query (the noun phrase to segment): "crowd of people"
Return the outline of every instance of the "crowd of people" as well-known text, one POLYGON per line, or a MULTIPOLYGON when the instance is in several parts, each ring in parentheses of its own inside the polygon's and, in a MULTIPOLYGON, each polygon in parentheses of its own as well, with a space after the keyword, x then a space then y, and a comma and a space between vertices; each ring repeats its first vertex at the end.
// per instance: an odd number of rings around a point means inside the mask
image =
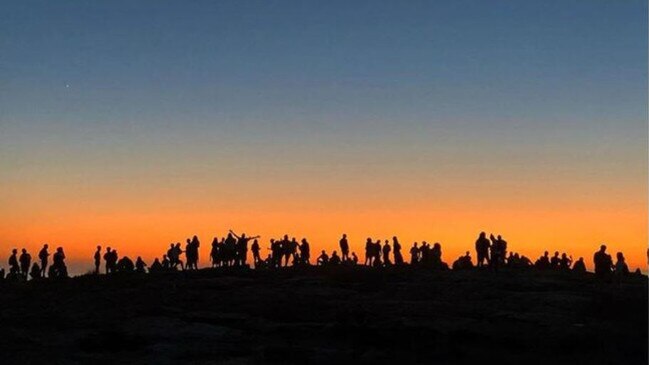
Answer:
MULTIPOLYGON (((248 250, 252 252, 252 266, 256 269, 274 269, 290 266, 307 266, 312 264, 309 242, 304 238, 299 241, 286 235, 279 239, 270 239, 267 258, 262 258, 259 236, 247 236, 244 232, 240 235, 231 230, 221 239, 215 237, 211 243, 210 258, 212 268, 248 267, 248 250)), ((534 268, 541 271, 548 270, 582 273, 587 272, 583 256, 575 261, 569 254, 556 252, 550 257, 548 250, 534 262, 525 256, 508 250, 507 242, 501 235, 493 236, 481 231, 475 243, 476 260, 475 265, 469 251, 455 260, 451 266, 452 270, 465 270, 477 268, 497 271, 503 268, 534 268)), ((200 241, 197 236, 187 239, 183 250, 180 242, 172 243, 161 258, 155 258, 150 268, 139 255, 134 262, 127 256, 119 257, 117 250, 108 246, 103 252, 101 246, 97 246, 94 256, 94 274, 100 274, 102 261, 106 274, 123 273, 153 273, 192 270, 198 270, 200 241)), ((416 266, 446 271, 449 267, 442 259, 441 243, 415 242, 409 250, 410 258, 409 263, 404 260, 400 241, 395 235, 391 241, 366 239, 364 265, 369 267, 416 266)), ((58 247, 52 256, 52 263, 49 267, 49 247, 46 243, 38 253, 38 262, 32 262, 32 257, 24 247, 19 255, 17 249, 13 249, 8 261, 9 273, 0 268, 0 279, 35 280, 47 277, 60 278, 68 276, 63 247, 58 247)), ((603 244, 593 257, 595 275, 602 277, 613 275, 617 277, 629 275, 629 269, 622 252, 617 252, 615 264, 612 258, 606 251, 607 247, 603 244)), ((335 250, 329 255, 324 249, 314 262, 317 266, 359 265, 358 255, 351 251, 347 235, 343 234, 338 243, 340 251, 335 250)), ((635 273, 641 274, 638 268, 635 273)))

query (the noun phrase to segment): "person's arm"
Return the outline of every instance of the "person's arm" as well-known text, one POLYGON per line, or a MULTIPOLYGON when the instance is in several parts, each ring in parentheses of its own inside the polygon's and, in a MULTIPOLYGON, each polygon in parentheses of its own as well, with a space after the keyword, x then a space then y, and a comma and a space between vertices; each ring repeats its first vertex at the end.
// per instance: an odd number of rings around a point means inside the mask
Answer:
POLYGON ((235 232, 230 229, 229 231, 232 235, 238 239, 240 239, 240 235, 239 237, 235 232))

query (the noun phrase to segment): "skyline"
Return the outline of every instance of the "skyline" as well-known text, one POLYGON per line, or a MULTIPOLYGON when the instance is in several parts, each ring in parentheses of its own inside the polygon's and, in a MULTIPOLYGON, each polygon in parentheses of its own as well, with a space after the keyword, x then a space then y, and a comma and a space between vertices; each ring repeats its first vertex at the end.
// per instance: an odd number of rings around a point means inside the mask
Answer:
POLYGON ((447 263, 470 250, 480 230, 504 235, 510 249, 536 259, 545 249, 583 256, 590 269, 594 251, 605 242, 610 252, 623 251, 631 268, 647 269, 647 2, 527 1, 514 3, 469 1, 427 2, 327 2, 168 2, 52 3, 37 1, 7 4, 0 18, 0 215, 0 267, 5 267, 11 248, 29 247, 32 254, 44 243, 64 246, 72 261, 89 261, 96 244, 109 245, 130 256, 161 254, 169 244, 197 233, 202 241, 202 264, 213 235, 221 236, 229 229, 263 236, 263 241, 286 234, 309 238, 313 251, 337 249, 339 235, 347 232, 358 255, 366 238, 399 237, 405 250, 415 241, 441 242, 447 263))

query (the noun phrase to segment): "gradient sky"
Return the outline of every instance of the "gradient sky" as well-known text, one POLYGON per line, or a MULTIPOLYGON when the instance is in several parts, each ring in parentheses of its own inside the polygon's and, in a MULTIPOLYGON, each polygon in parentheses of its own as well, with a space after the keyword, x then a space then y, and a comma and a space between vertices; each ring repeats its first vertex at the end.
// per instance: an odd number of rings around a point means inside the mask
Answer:
POLYGON ((360 258, 365 237, 386 238, 397 235, 406 249, 415 241, 442 242, 444 260, 450 262, 472 246, 480 230, 503 234, 511 249, 537 259, 544 249, 566 251, 592 264, 592 253, 605 241, 613 254, 623 250, 632 269, 646 265, 647 231, 647 1, 202 1, 14 1, 4 2, 0 14, 0 266, 5 266, 11 248, 27 247, 35 255, 43 242, 63 246, 78 273, 89 267, 95 244, 115 246, 120 253, 152 259, 173 243, 196 233, 202 240, 202 262, 206 264, 211 238, 232 230, 262 235, 264 243, 285 233, 310 239, 313 250, 334 248, 341 233, 346 232, 360 258))

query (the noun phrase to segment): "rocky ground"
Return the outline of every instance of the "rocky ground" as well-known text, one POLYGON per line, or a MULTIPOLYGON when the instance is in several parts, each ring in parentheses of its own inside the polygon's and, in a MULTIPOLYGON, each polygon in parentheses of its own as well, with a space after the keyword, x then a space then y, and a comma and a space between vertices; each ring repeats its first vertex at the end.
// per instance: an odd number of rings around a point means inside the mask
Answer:
POLYGON ((272 272, 202 270, 190 273, 120 276, 85 276, 58 282, 0 283, 0 344, 3 364, 130 364, 297 363, 382 363, 390 361, 409 363, 592 364, 647 364, 647 277, 633 277, 620 284, 600 283, 591 275, 577 277, 560 273, 516 272, 434 272, 404 269, 379 270, 339 267, 326 268, 289 269, 272 272))

